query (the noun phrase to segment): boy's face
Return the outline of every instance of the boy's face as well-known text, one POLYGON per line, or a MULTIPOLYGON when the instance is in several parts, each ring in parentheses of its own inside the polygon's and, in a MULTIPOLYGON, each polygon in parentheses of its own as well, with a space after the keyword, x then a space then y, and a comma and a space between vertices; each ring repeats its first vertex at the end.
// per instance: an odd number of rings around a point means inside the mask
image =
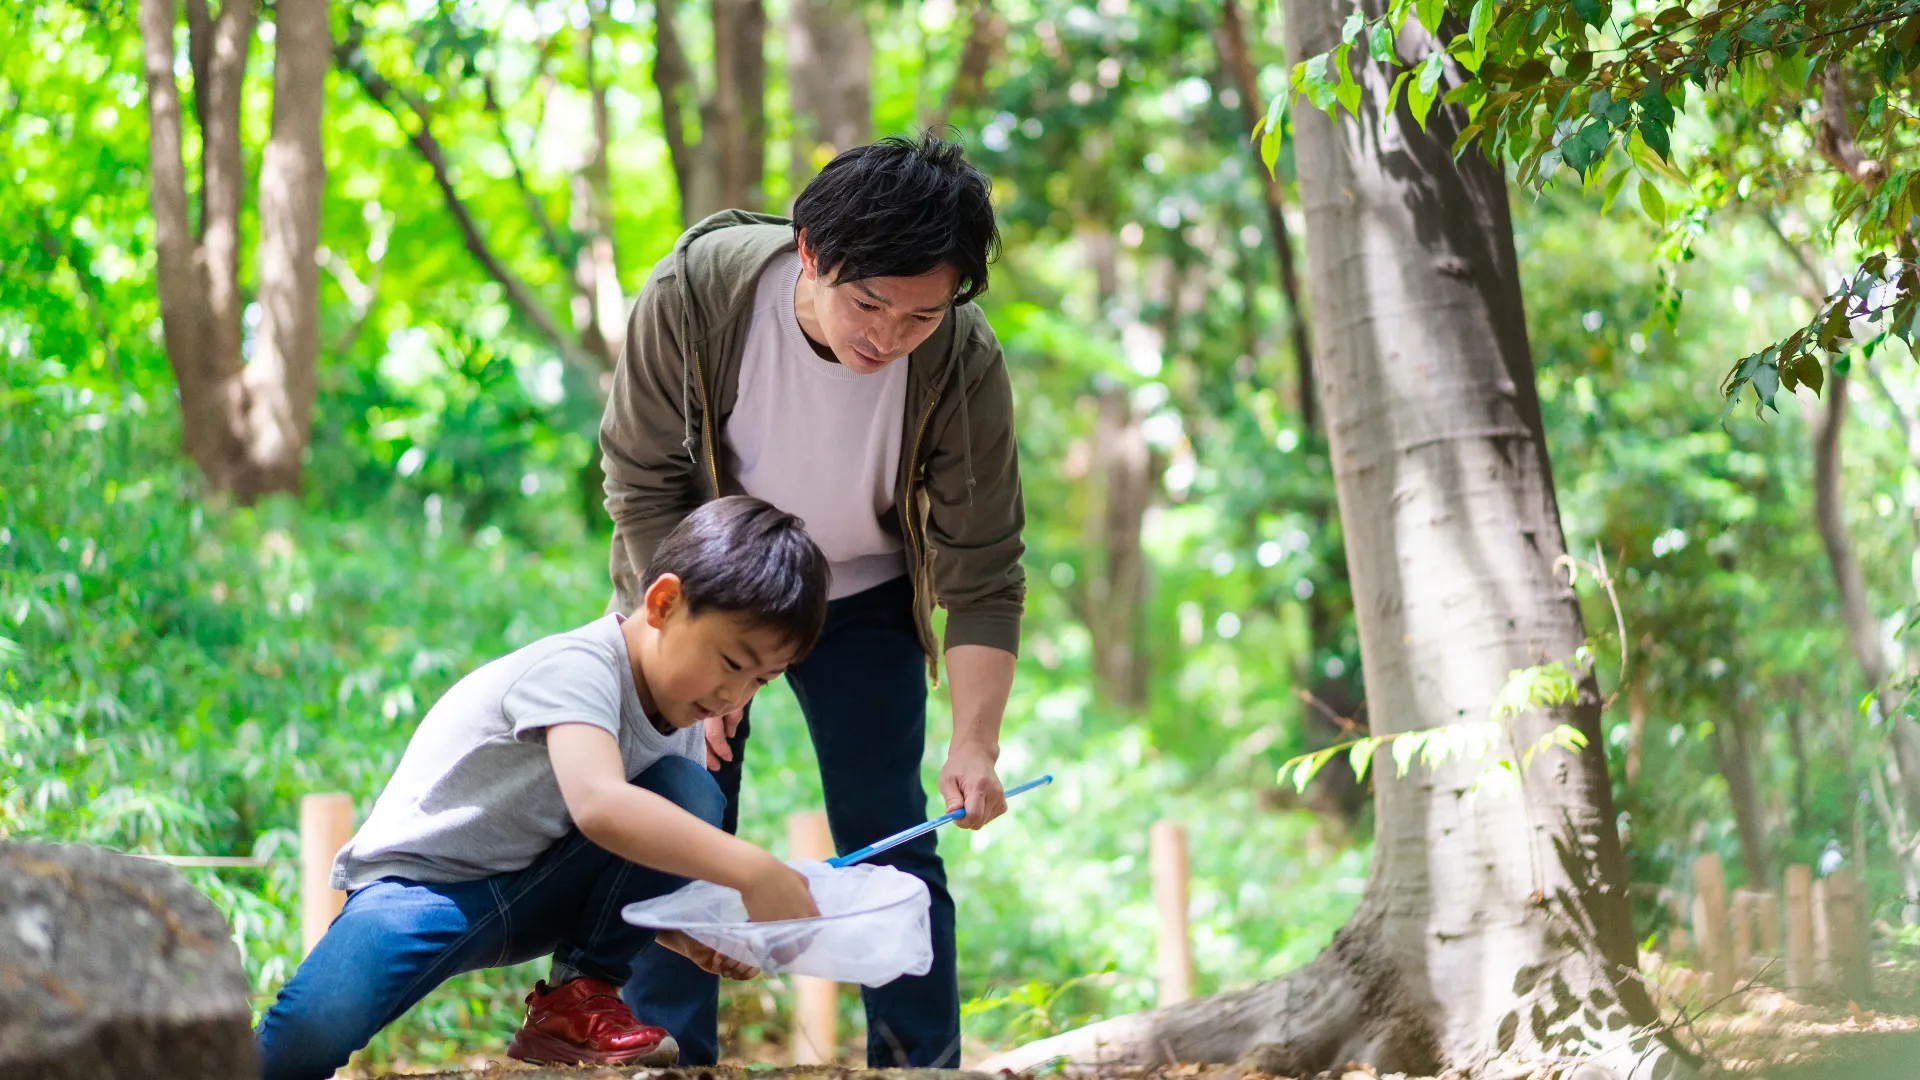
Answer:
POLYGON ((736 613, 711 611, 690 615, 677 577, 665 574, 648 589, 641 614, 647 631, 641 652, 643 662, 641 674, 653 711, 675 728, 686 728, 713 716, 723 716, 744 707, 761 687, 781 675, 793 659, 795 649, 777 634, 736 613))
POLYGON ((949 311, 958 287, 959 272, 945 264, 926 274, 913 277, 876 277, 834 284, 831 268, 820 268, 803 235, 799 247, 803 274, 815 287, 814 311, 826 344, 845 368, 860 374, 872 374, 912 352, 936 330, 949 311))

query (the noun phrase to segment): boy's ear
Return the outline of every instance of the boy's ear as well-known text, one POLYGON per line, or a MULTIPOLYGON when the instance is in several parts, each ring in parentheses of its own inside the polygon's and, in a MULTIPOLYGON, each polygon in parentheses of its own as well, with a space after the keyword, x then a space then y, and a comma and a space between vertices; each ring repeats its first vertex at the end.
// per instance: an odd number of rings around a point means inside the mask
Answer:
POLYGON ((659 576, 648 588, 643 598, 642 609, 647 624, 656 631, 663 629, 668 617, 683 602, 683 592, 680 581, 675 574, 667 573, 659 576))

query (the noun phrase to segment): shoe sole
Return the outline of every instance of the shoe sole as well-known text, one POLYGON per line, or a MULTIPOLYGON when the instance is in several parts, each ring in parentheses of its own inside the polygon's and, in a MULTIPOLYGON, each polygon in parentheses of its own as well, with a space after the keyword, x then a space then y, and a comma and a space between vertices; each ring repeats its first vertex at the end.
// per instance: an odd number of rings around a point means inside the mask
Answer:
POLYGON ((555 1065, 641 1065, 653 1067, 677 1065, 679 1054, 677 1042, 669 1035, 649 1050, 638 1053, 627 1051, 594 1051, 575 1046, 548 1035, 522 1028, 506 1051, 507 1057, 532 1064, 555 1065))

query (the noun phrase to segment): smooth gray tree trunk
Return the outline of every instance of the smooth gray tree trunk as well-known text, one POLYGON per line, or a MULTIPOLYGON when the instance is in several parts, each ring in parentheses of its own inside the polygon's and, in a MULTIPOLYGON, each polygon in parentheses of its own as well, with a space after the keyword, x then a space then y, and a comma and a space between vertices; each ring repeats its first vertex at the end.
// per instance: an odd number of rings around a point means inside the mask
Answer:
MULTIPOLYGON (((1424 133, 1403 109, 1385 116, 1380 106, 1395 70, 1355 61, 1365 91, 1359 117, 1296 109, 1296 150, 1307 232, 1318 382, 1344 529, 1372 728, 1376 735, 1482 721, 1512 670, 1570 658, 1586 637, 1575 596, 1556 563, 1564 549, 1528 344, 1503 174, 1476 152, 1449 154, 1462 117, 1437 110, 1424 133)), ((1090 1027, 1028 1047, 984 1066, 1018 1068, 1057 1056, 1077 1062, 1237 1061, 1274 1075, 1308 1075, 1353 1061, 1418 1075, 1453 1069, 1486 1076, 1525 1075, 1542 1066, 1578 1067, 1583 1078, 1668 1075, 1682 1060, 1649 1026, 1658 1019, 1636 971, 1637 958, 1592 677, 1582 677, 1576 701, 1512 719, 1510 752, 1566 723, 1588 737, 1587 751, 1542 753, 1512 793, 1468 794, 1486 763, 1457 761, 1397 778, 1390 763, 1377 773, 1374 866, 1357 913, 1318 959, 1276 982, 1090 1027)), ((1286 12, 1289 52, 1296 61, 1335 45, 1350 3, 1290 0, 1286 12)), ((1399 46, 1403 63, 1417 62, 1436 46, 1410 22, 1399 46)))

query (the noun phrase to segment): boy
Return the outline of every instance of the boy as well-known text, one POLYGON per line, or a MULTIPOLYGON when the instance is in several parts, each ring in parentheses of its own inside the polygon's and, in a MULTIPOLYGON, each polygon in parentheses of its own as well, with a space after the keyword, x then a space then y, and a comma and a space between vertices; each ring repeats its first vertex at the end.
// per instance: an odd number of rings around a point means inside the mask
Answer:
MULTIPOLYGON (((614 531, 610 567, 616 610, 630 607, 660 538, 697 504, 740 491, 802 516, 833 568, 832 600, 819 646, 788 673, 817 754, 833 841, 843 853, 925 820, 928 806, 922 782, 928 677, 946 660, 954 723, 937 787, 947 809, 967 808, 960 827, 979 828, 1006 808, 997 769, 1001 723, 1013 679, 1023 606, 1023 512, 1011 385, 999 343, 976 303, 999 242, 989 182, 954 144, 928 134, 848 149, 825 167, 795 201, 792 221, 729 210, 698 223, 657 266, 637 300, 599 435, 614 531), (943 639, 932 628, 935 604, 947 609, 943 639)), ((930 889, 933 969, 865 990, 869 1065, 956 1066, 960 1032, 954 905, 932 833, 875 859, 921 878, 930 889)), ((717 981, 679 956, 652 949, 637 961, 624 995, 631 1008, 672 1032, 686 1066, 717 1061, 717 981)), ((722 791, 736 804, 749 719, 735 709, 705 724, 722 791)))
POLYGON ((704 504, 665 537, 654 553, 634 617, 609 614, 577 630, 548 637, 483 666, 461 680, 427 713, 370 816, 336 860, 332 884, 351 893, 345 908, 260 1021, 257 1039, 265 1080, 324 1078, 428 992, 454 974, 554 955, 551 982, 537 984, 508 1056, 541 1063, 673 1064, 679 1049, 666 1030, 639 1023, 618 997, 636 955, 655 942, 716 974, 746 979, 758 973, 681 935, 631 927, 619 917, 623 905, 670 892, 694 877, 737 888, 756 922, 817 916, 805 879, 765 851, 720 830, 724 798, 705 768, 701 721, 745 707, 753 694, 813 648, 823 628, 829 585, 829 564, 796 518, 754 498, 731 497, 704 504))

